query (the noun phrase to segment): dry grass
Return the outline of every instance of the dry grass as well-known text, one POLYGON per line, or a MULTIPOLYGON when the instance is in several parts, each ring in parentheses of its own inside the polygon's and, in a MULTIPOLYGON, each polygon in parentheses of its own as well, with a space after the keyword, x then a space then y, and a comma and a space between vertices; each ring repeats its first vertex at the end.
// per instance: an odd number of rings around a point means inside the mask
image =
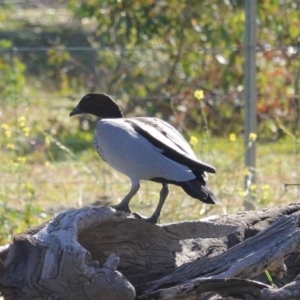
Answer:
MULTIPOLYGON (((10 138, 6 133, 5 128, 1 128, 0 143, 0 170, 1 174, 0 197, 0 239, 2 243, 11 239, 13 235, 48 218, 54 213, 70 207, 79 207, 96 202, 101 205, 117 204, 130 188, 129 180, 102 162, 93 149, 91 133, 83 133, 80 140, 87 145, 87 150, 74 154, 70 148, 76 148, 77 120, 69 118, 68 113, 77 101, 73 102, 66 97, 60 96, 58 91, 49 93, 36 78, 28 79, 28 83, 22 97, 18 98, 14 105, 8 104, 8 99, 2 100, 0 119, 0 125, 7 124, 11 133, 10 138), (74 144, 64 147, 70 135, 74 144), (26 119, 24 126, 18 122, 21 116, 26 119), (24 132, 24 127, 29 128, 28 137, 24 132), (8 145, 13 145, 15 149, 9 149, 8 145)), ((195 146, 195 151, 202 160, 216 167, 217 174, 210 176, 209 186, 216 192, 220 200, 220 205, 209 206, 189 197, 178 187, 172 186, 161 216, 160 223, 197 219, 218 214, 235 213, 244 210, 244 179, 245 171, 243 142, 241 138, 231 143, 228 139, 202 139, 198 137, 199 142, 195 146)), ((284 183, 297 183, 300 179, 300 143, 291 139, 274 143, 258 143, 257 152, 257 184, 252 186, 251 192, 255 197, 255 207, 264 207, 297 201, 299 197, 299 189, 291 187, 285 192, 284 183)), ((50 26, 54 20, 57 26, 68 23, 70 16, 64 9, 59 15, 50 10, 43 12, 43 18, 39 17, 42 11, 20 10, 8 14, 0 13, 0 28, 8 30, 18 30, 24 27, 23 20, 30 26, 50 26)), ((131 210, 149 216, 153 211, 158 201, 160 185, 149 182, 143 182, 140 190, 131 203, 131 210)))
MULTIPOLYGON (((93 148, 91 132, 81 133, 84 139, 76 140, 78 118, 69 118, 68 113, 74 105, 74 101, 48 94, 34 97, 28 102, 21 101, 15 106, 6 106, 0 118, 0 124, 2 133, 0 141, 0 167, 1 177, 0 198, 2 206, 0 213, 2 220, 2 231, 0 239, 7 240, 13 235, 50 217, 53 213, 72 207, 79 207, 96 202, 100 205, 117 204, 130 189, 129 179, 115 171, 100 159, 93 148), (71 151, 84 143, 87 149, 76 154, 71 151), (8 149, 8 144, 13 144, 16 149, 8 149), (23 132, 25 127, 29 129, 28 136, 23 132), (70 148, 64 146, 67 140, 70 148), (7 129, 12 133, 7 136, 7 129), (72 143, 67 139, 73 137, 72 143)), ((199 137, 194 149, 200 159, 216 167, 217 174, 210 176, 209 186, 217 193, 221 203, 211 207, 187 196, 179 187, 171 186, 170 193, 163 210, 160 222, 163 223, 184 220, 193 220, 217 214, 235 213, 244 210, 244 151, 242 137, 231 143, 228 139, 204 139, 199 137)), ((255 207, 263 207, 296 201, 299 197, 299 190, 291 186, 286 193, 284 183, 299 183, 300 172, 299 168, 300 148, 299 143, 293 139, 274 143, 257 143, 257 184, 252 186, 250 194, 255 195, 255 207)), ((143 182, 140 190, 131 203, 131 210, 149 216, 153 211, 159 198, 160 184, 143 182)))
MULTIPOLYGON (((29 162, 19 163, 14 166, 7 166, 5 158, 8 154, 6 149, 1 155, 2 159, 1 168, 2 175, 1 198, 12 209, 20 209, 29 203, 47 212, 55 212, 70 207, 78 207, 96 202, 102 205, 117 204, 130 189, 130 183, 128 178, 118 173, 111 168, 98 157, 93 148, 92 141, 89 149, 73 157, 66 153, 65 159, 60 161, 51 161, 45 156, 46 146, 27 155, 29 162)), ((243 147, 241 141, 233 142, 215 139, 205 143, 199 143, 195 150, 203 160, 215 166, 217 170, 217 175, 211 175, 209 185, 217 193, 221 204, 213 206, 205 205, 198 201, 189 197, 178 187, 172 186, 161 217, 161 223, 176 221, 197 219, 215 214, 234 213, 243 210, 244 189, 243 185, 245 168, 243 162, 243 147)), ((297 149, 298 145, 292 141, 286 142, 258 145, 257 174, 257 185, 252 187, 252 193, 256 195, 256 206, 261 207, 296 201, 298 196, 297 189, 291 188, 285 193, 284 183, 293 183, 299 181, 299 168, 297 163, 300 154, 297 149)), ((132 211, 137 211, 145 215, 150 215, 156 206, 159 195, 160 185, 155 183, 143 182, 140 191, 132 201, 131 205, 132 211)), ((65 151, 54 146, 48 145, 53 151, 65 151)))

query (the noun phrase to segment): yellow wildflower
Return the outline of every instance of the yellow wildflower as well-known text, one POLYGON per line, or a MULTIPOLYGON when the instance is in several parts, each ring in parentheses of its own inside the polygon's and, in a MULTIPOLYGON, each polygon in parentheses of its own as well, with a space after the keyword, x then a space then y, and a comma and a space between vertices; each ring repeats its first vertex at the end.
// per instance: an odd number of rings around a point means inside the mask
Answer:
POLYGON ((247 168, 244 168, 243 173, 243 175, 247 176, 251 173, 250 172, 249 168, 245 167, 247 168))
POLYGON ((50 167, 51 165, 49 161, 45 161, 45 165, 46 167, 50 167))
POLYGON ((194 146, 198 143, 198 141, 197 137, 193 136, 192 135, 190 139, 190 143, 193 147, 194 146))
POLYGON ((250 189, 251 190, 253 191, 256 190, 257 186, 256 184, 251 184, 250 189))
POLYGON ((11 136, 11 132, 8 128, 5 132, 5 136, 8 138, 12 137, 11 136))
POLYGON ((29 128, 27 127, 23 127, 22 130, 25 137, 28 137, 29 135, 29 128))
POLYGON ((9 129, 9 125, 5 123, 4 122, 1 126, 2 129, 7 130, 9 129))
POLYGON ((25 163, 26 161, 26 157, 19 157, 18 156, 17 161, 21 163, 25 163))
POLYGON ((247 193, 246 191, 240 191, 238 192, 239 196, 244 197, 248 194, 247 193))
POLYGON ((271 187, 267 184, 266 184, 262 186, 262 189, 265 190, 269 190, 270 188, 271 187))
POLYGON ((268 191, 264 191, 263 194, 263 198, 262 196, 263 200, 265 200, 269 198, 269 192, 268 191))
POLYGON ((46 147, 50 147, 49 146, 51 142, 50 138, 47 136, 45 136, 45 143, 46 147))
POLYGON ((7 149, 11 149, 12 150, 16 149, 16 147, 13 143, 9 143, 6 145, 7 149))
POLYGON ((18 118, 18 122, 25 122, 26 118, 23 116, 22 116, 18 118))
POLYGON ((28 189, 26 190, 30 189, 30 184, 29 183, 25 183, 20 186, 24 189, 28 189))
POLYGON ((229 140, 230 142, 234 142, 238 139, 237 138, 235 133, 230 133, 229 136, 229 140))
POLYGON ((25 127, 25 120, 26 120, 24 116, 22 116, 18 118, 18 122, 20 127, 25 127))
POLYGON ((20 117, 18 118, 18 122, 20 127, 25 127, 25 119, 26 121, 25 117, 21 116, 23 117, 20 117))
POLYGON ((255 133, 250 133, 249 136, 249 140, 251 141, 255 141, 257 138, 257 134, 255 133))
POLYGON ((204 98, 204 94, 203 90, 196 90, 194 93, 194 97, 198 100, 202 100, 204 98))

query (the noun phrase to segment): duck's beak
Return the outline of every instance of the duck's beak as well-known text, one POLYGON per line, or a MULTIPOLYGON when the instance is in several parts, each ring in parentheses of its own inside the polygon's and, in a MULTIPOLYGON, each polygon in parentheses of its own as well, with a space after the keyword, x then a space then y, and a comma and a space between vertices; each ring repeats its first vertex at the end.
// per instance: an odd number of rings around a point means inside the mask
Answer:
POLYGON ((84 113, 77 105, 70 113, 69 115, 70 117, 75 115, 84 113))

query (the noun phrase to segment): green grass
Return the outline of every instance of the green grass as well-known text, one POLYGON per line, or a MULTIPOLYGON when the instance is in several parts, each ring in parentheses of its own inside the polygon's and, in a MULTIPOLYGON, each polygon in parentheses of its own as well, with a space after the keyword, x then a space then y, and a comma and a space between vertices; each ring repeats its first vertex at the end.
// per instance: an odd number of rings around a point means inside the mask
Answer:
MULTIPOLYGON (((96 202, 101 205, 117 204, 130 189, 130 179, 115 171, 98 157, 94 149, 92 140, 93 130, 78 131, 79 118, 71 118, 67 115, 77 101, 47 91, 37 95, 33 88, 27 92, 24 102, 20 96, 18 101, 4 107, 0 120, 1 131, 0 140, 0 170, 1 174, 0 201, 1 206, 0 213, 0 241, 4 242, 9 240, 16 234, 51 217, 55 213, 71 207, 79 207, 96 202)), ((214 206, 206 205, 186 195, 179 187, 171 186, 170 194, 164 206, 160 221, 162 223, 186 220, 193 220, 214 215, 234 213, 244 210, 244 177, 245 173, 243 140, 240 136, 234 141, 224 138, 210 138, 198 136, 198 131, 189 135, 197 137, 192 140, 194 149, 200 159, 216 167, 217 173, 210 176, 209 185, 219 198, 221 203, 214 206)), ((286 193, 284 183, 299 183, 300 172, 298 163, 300 156, 300 144, 291 138, 274 143, 257 143, 257 183, 251 187, 250 194, 255 196, 255 207, 259 208, 297 201, 299 194, 297 187, 290 187, 286 193)), ((131 203, 131 209, 147 216, 153 212, 158 201, 160 184, 148 182, 142 182, 140 190, 131 203)))
MULTIPOLYGON (((0 71, 7 76, 4 87, 8 87, 6 96, 1 99, 0 130, 0 171, 1 175, 0 194, 0 244, 10 241, 14 235, 49 218, 55 213, 71 207, 79 207, 96 202, 101 205, 117 204, 131 188, 129 179, 115 171, 100 159, 93 148, 92 130, 78 131, 79 118, 69 118, 68 113, 75 105, 84 92, 84 88, 68 82, 54 88, 50 80, 53 70, 47 64, 44 52, 34 58, 43 63, 44 72, 42 77, 19 78, 26 73, 18 60, 14 64, 4 53, 1 57, 0 71), (19 83, 19 90, 13 85, 19 83)), ((234 213, 244 210, 244 200, 245 196, 244 183, 245 170, 244 163, 244 149, 242 136, 231 142, 226 138, 204 138, 199 135, 200 129, 188 135, 195 136, 193 147, 199 158, 216 167, 217 175, 210 175, 209 186, 219 197, 220 203, 212 207, 189 197, 179 187, 171 186, 169 196, 163 209, 160 221, 162 223, 186 220, 194 220, 215 215, 234 213)), ((300 178, 299 162, 300 158, 300 143, 291 138, 274 143, 257 143, 257 183, 251 187, 250 194, 255 197, 255 207, 259 208, 297 201, 299 197, 299 189, 291 187, 285 192, 284 183, 298 183, 300 178)), ((57 14, 50 10, 18 9, 12 7, 0 12, 0 27, 7 35, 2 43, 7 43, 7 39, 13 37, 26 46, 29 40, 23 36, 23 27, 34 28, 39 32, 50 30, 53 26, 74 27, 68 11, 62 8, 57 14)), ((158 201, 160 184, 148 182, 142 182, 140 190, 131 203, 131 209, 147 216, 151 215, 158 201)), ((40 44, 41 40, 32 40, 32 46, 40 44)), ((34 67, 40 66, 37 62, 34 67)))
MULTIPOLYGON (((72 100, 62 99, 58 108, 55 101, 48 103, 49 94, 44 101, 42 97, 24 106, 8 107, 0 118, 1 132, 0 145, 1 199, 0 220, 2 224, 0 235, 0 240, 4 242, 11 239, 13 235, 45 220, 55 213, 71 207, 79 207, 96 202, 101 205, 117 204, 130 189, 130 179, 115 171, 100 159, 93 148, 91 131, 78 133, 77 126, 79 118, 69 118, 68 113, 74 104, 72 100)), ((221 203, 214 206, 206 205, 188 196, 179 187, 171 186, 170 194, 163 209, 160 223, 188 220, 194 220, 212 215, 234 213, 244 210, 244 151, 242 137, 231 143, 228 139, 198 138, 193 148, 200 159, 216 167, 217 174, 210 176, 209 184, 219 197, 221 203)), ((299 182, 299 167, 300 145, 292 139, 275 143, 257 143, 257 184, 252 186, 251 194, 255 195, 255 207, 266 207, 296 201, 299 195, 297 188, 289 188, 287 193, 284 189, 284 183, 292 183, 299 182)), ((131 210, 148 216, 153 212, 158 200, 160 188, 159 184, 148 182, 142 182, 140 190, 131 203, 131 210)))

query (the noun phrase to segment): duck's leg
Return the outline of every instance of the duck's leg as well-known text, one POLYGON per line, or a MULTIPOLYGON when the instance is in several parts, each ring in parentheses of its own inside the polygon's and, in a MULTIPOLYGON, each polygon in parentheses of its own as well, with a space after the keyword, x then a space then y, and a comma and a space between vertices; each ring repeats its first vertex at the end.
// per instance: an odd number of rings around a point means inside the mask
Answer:
POLYGON ((113 205, 112 207, 118 210, 126 212, 131 213, 130 209, 129 208, 129 203, 132 198, 138 191, 140 186, 139 181, 136 182, 132 181, 132 184, 131 189, 129 192, 122 200, 118 205, 113 205))
POLYGON ((161 211, 165 201, 169 193, 169 189, 168 184, 164 183, 162 185, 162 190, 161 188, 159 202, 154 212, 151 217, 147 218, 143 217, 137 213, 134 213, 135 216, 140 219, 144 220, 153 224, 155 224, 157 223, 160 216, 161 211))

